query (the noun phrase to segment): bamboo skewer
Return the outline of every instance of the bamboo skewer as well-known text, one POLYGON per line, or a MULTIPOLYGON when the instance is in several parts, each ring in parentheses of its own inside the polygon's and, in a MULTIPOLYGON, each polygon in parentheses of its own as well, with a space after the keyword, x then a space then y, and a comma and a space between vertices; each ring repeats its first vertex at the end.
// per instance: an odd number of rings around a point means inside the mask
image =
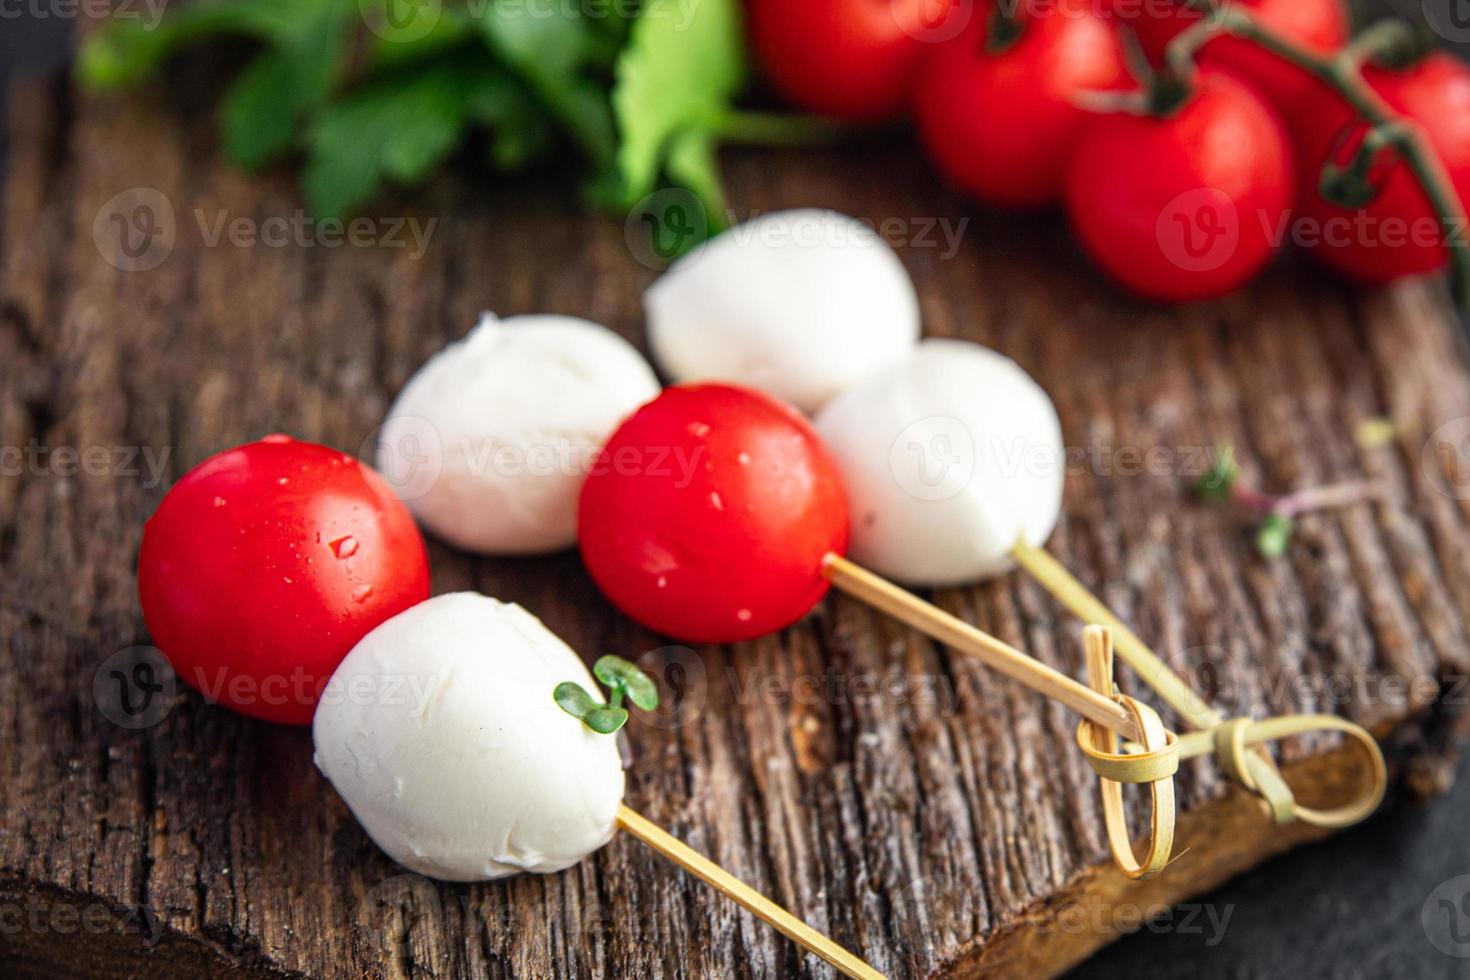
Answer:
POLYGON ((975 656, 989 666, 1047 696, 1058 700, 1083 716, 1135 742, 1142 742, 1144 737, 1131 715, 1120 705, 1108 697, 842 557, 832 554, 823 561, 823 575, 835 587, 898 619, 940 642, 975 656))
POLYGON ((767 897, 749 886, 709 859, 624 804, 617 813, 618 826, 744 908, 808 951, 832 966, 846 976, 860 980, 886 980, 883 974, 767 897))

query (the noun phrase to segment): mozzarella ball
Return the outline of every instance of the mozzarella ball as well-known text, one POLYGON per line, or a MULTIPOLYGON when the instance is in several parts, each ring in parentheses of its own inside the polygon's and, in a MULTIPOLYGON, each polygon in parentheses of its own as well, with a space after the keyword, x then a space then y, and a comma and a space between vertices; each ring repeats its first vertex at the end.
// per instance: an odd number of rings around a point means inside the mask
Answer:
POLYGON ((1010 550, 1019 537, 1038 546, 1051 534, 1060 512, 1066 456, 1057 412, 1043 389, 1012 359, 970 342, 935 339, 923 342, 911 357, 843 392, 825 407, 814 422, 844 477, 852 515, 851 557, 882 574, 915 584, 950 585, 1002 573, 1011 567, 1010 550))
POLYGON ((525 609, 474 593, 453 593, 429 599, 378 625, 346 656, 324 691, 312 724, 316 763, 378 846, 405 868, 451 882, 490 879, 526 871, 548 873, 568 867, 610 840, 625 782, 616 737, 594 733, 554 704, 553 689, 562 681, 576 681, 590 693, 599 691, 578 655, 525 609))
POLYGON ((502 321, 487 313, 470 335, 438 352, 416 372, 395 401, 379 434, 378 466, 426 529, 459 549, 490 554, 528 554, 560 550, 575 544, 576 508, 581 485, 597 451, 621 420, 660 391, 656 376, 642 356, 622 338, 602 326, 573 317, 550 315, 517 316, 502 321))
POLYGON ((837 212, 807 209, 771 213, 730 229, 679 260, 645 294, 649 343, 660 366, 677 381, 717 380, 750 386, 773 394, 810 413, 837 392, 911 351, 919 336, 920 312, 914 286, 898 257, 869 226, 837 212))

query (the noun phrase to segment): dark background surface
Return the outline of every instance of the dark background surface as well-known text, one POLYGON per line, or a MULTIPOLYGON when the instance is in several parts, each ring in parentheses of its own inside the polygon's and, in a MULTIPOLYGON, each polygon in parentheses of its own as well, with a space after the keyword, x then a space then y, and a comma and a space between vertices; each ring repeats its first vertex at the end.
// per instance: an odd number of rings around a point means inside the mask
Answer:
MULTIPOLYGON (((1147 927, 1109 947, 1071 974, 1078 980, 1110 980, 1114 978, 1217 978, 1233 980, 1274 977, 1371 978, 1470 977, 1470 877, 1447 893, 1460 909, 1441 908, 1442 883, 1470 873, 1470 759, 1465 760, 1453 791, 1426 807, 1394 804, 1363 825, 1275 860, 1175 911, 1170 922, 1147 927), (1426 932, 1426 919, 1442 936, 1451 916, 1465 941, 1458 943, 1458 959, 1437 949, 1426 932)), ((66 64, 70 19, 17 14, 16 5, 0 3, 0 89, 18 72, 55 71, 66 64)), ((1440 8, 1459 3, 1462 22, 1470 26, 1470 0, 1427 0, 1440 8)), ((1417 0, 1398 0, 1390 6, 1407 14, 1418 13, 1417 0)), ((0 173, 6 147, 0 135, 0 173)))

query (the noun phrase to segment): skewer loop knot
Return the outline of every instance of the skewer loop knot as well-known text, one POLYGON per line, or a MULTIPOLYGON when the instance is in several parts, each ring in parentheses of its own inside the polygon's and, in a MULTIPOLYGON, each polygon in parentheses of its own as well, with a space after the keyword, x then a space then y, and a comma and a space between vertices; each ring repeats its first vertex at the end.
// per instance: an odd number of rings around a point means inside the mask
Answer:
POLYGON ((1112 637, 1110 628, 1095 625, 1086 627, 1084 635, 1089 682, 1094 689, 1114 699, 1128 712, 1143 740, 1120 751, 1118 734, 1088 719, 1079 724, 1076 740, 1099 777, 1106 831, 1116 864, 1131 879, 1151 878, 1168 864, 1173 845, 1175 826, 1175 797, 1173 779, 1180 760, 1180 739, 1165 728, 1157 713, 1145 704, 1116 692, 1113 681, 1112 637), (1127 825, 1122 788, 1124 783, 1148 784, 1151 797, 1151 829, 1147 853, 1141 862, 1135 854, 1127 825))

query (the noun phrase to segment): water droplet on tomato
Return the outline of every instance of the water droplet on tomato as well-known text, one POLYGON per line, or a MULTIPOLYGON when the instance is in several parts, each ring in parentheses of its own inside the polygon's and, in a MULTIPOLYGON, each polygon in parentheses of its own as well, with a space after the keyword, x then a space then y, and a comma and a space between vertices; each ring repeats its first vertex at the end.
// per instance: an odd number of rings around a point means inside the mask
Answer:
POLYGON ((662 589, 667 587, 668 582, 666 576, 660 574, 656 581, 656 587, 662 589))
POLYGON ((352 596, 354 603, 360 603, 364 602, 372 595, 374 590, 372 585, 365 583, 357 586, 353 591, 352 596))
POLYGON ((752 612, 748 609, 739 609, 736 614, 736 618, 741 622, 749 622, 752 618, 752 612))
POLYGON ((338 538, 332 541, 330 545, 335 556, 339 559, 345 559, 355 554, 358 549, 358 543, 354 536, 349 535, 338 538))
POLYGON ((738 453, 737 458, 739 465, 744 466, 749 465, 751 458, 748 452, 742 451, 738 453))
POLYGON ((687 428, 688 432, 698 438, 703 438, 707 436, 711 429, 709 424, 702 422, 690 422, 687 428))
POLYGON ((722 498, 717 491, 711 491, 709 495, 709 500, 712 508, 718 511, 724 511, 724 506, 722 498))
POLYGON ((282 476, 277 479, 277 484, 283 486, 287 485, 289 482, 289 478, 282 476))
POLYGON ((217 508, 226 506, 227 501, 222 496, 215 496, 213 500, 213 506, 217 508))

